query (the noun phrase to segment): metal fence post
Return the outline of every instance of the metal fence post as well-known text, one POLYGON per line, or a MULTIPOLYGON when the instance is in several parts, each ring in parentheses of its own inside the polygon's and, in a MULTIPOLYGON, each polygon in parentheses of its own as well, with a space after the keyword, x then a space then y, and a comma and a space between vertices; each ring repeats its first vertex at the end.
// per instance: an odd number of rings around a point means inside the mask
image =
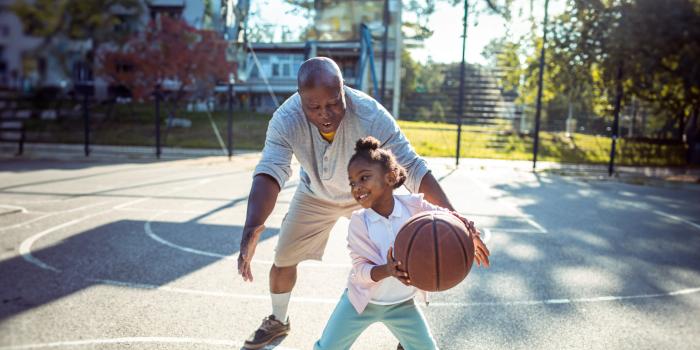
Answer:
POLYGON ((464 107, 465 75, 466 64, 465 59, 467 27, 468 11, 468 0, 464 0, 463 32, 462 39, 463 37, 462 48, 462 58, 460 68, 460 81, 458 102, 457 121, 457 141, 455 158, 456 156, 456 166, 459 165, 461 142, 462 120, 464 107))
POLYGON ((228 112, 227 135, 227 139, 228 157, 231 161, 233 150, 233 118, 233 84, 230 80, 228 87, 228 112))
POLYGON ((84 132, 84 153, 87 158, 90 152, 90 126, 88 106, 88 89, 87 85, 82 85, 83 95, 82 108, 83 112, 84 132))
POLYGON ((541 104, 543 85, 543 77, 545 66, 545 51, 547 30, 548 12, 548 8, 549 0, 545 0, 545 7, 543 29, 543 36, 539 68, 539 75, 535 119, 535 129, 533 151, 533 172, 536 168, 539 142, 539 136, 541 113, 541 104))
POLYGON ((156 85, 155 94, 155 126, 156 148, 156 155, 157 159, 160 159, 161 154, 160 131, 160 104, 161 96, 160 85, 156 85))
POLYGON ((608 172, 609 176, 612 176, 614 172, 614 165, 616 149, 616 141, 618 137, 619 121, 619 115, 621 107, 621 102, 623 93, 622 80, 622 62, 618 66, 616 84, 617 90, 614 109, 614 121, 613 125, 611 139, 612 137, 611 146, 610 159, 609 163, 608 172))

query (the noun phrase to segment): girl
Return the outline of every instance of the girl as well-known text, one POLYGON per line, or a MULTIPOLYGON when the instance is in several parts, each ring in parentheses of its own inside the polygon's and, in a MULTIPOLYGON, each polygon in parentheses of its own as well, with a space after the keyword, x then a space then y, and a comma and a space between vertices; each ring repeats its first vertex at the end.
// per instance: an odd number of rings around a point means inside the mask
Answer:
MULTIPOLYGON (((379 148, 379 141, 371 136, 357 141, 354 154, 349 161, 348 170, 351 191, 354 198, 364 208, 352 214, 349 227, 348 244, 353 266, 348 282, 348 286, 332 314, 320 338, 315 344, 314 349, 349 349, 361 332, 374 322, 382 322, 395 335, 406 350, 417 349, 438 349, 423 314, 412 300, 417 294, 422 300, 426 300, 426 293, 412 286, 410 276, 401 269, 401 262, 393 258, 393 243, 400 228, 410 217, 422 211, 447 210, 433 205, 424 200, 422 194, 394 195, 393 190, 400 187, 406 179, 406 171, 397 162, 391 151, 379 148)), ((474 239, 475 259, 479 265, 488 266, 488 250, 480 239, 472 223, 453 212, 466 224, 474 239)))

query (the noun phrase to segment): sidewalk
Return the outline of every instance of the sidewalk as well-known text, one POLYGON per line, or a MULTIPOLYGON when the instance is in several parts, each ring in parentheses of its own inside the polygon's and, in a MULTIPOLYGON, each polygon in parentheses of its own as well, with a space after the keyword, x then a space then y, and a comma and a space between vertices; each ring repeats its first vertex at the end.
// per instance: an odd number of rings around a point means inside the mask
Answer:
MULTIPOLYGON (((567 164, 539 161, 537 167, 536 172, 603 180, 613 180, 617 179, 627 182, 642 184, 659 183, 657 182, 695 183, 700 184, 700 168, 670 167, 652 167, 616 166, 613 177, 608 176, 608 166, 604 164, 567 164)), ((140 161, 147 162, 156 161, 155 147, 91 145, 89 158, 84 155, 84 146, 79 144, 60 144, 26 143, 24 147, 24 154, 20 158, 43 159, 119 161, 140 161)), ((510 169, 520 171, 532 171, 532 162, 524 160, 507 160, 468 158, 460 158, 460 168, 475 169, 510 169)), ((224 157, 228 155, 221 149, 203 149, 162 147, 160 160, 172 160, 211 157, 224 157)), ((0 142, 0 159, 14 159, 17 148, 16 143, 0 142)), ((451 169, 455 166, 455 158, 428 158, 429 163, 433 166, 439 166, 451 169)), ((260 151, 242 150, 234 150, 234 156, 259 157, 260 151)))
MULTIPOLYGON (((134 160, 153 161, 157 160, 155 147, 129 146, 89 145, 90 152, 88 157, 85 156, 84 149, 84 145, 80 144, 25 143, 22 158, 27 158, 85 160, 95 159, 96 160, 134 160)), ((167 160, 195 158, 217 156, 228 156, 222 149, 199 149, 168 147, 161 147, 161 154, 160 159, 167 160)), ((13 158, 17 150, 17 143, 0 142, 0 157, 5 158, 13 158)), ((257 151, 234 150, 234 155, 252 155, 261 153, 257 151)))

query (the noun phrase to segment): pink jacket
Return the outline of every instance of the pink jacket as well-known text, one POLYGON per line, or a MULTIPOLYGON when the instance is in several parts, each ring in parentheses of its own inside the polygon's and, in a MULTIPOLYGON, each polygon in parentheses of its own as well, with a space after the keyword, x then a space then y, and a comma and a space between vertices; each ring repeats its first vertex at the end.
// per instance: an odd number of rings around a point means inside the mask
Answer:
MULTIPOLYGON (((348 281, 348 298, 358 313, 362 313, 369 302, 372 289, 378 285, 378 282, 373 281, 370 274, 373 267, 382 264, 383 258, 383 254, 370 238, 367 226, 364 219, 365 208, 353 212, 350 220, 348 238, 348 245, 352 262, 352 269, 348 281)), ((443 208, 433 205, 423 199, 423 194, 411 194, 409 195, 394 195, 408 210, 412 216, 423 211, 444 210, 448 210, 443 208)), ((423 301, 428 302, 427 292, 419 290, 418 297, 423 301)))

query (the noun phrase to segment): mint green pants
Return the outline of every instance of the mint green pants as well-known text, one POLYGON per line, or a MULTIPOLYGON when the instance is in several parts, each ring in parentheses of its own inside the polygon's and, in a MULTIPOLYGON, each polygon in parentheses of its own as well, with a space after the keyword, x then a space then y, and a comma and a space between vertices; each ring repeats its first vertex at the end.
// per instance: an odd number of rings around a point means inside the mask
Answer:
POLYGON ((362 332, 373 323, 382 322, 394 335, 406 350, 438 349, 423 315, 412 299, 401 303, 390 305, 384 305, 368 304, 362 314, 358 314, 348 299, 346 290, 339 301, 326 326, 321 337, 314 345, 314 350, 330 350, 349 349, 362 332))

